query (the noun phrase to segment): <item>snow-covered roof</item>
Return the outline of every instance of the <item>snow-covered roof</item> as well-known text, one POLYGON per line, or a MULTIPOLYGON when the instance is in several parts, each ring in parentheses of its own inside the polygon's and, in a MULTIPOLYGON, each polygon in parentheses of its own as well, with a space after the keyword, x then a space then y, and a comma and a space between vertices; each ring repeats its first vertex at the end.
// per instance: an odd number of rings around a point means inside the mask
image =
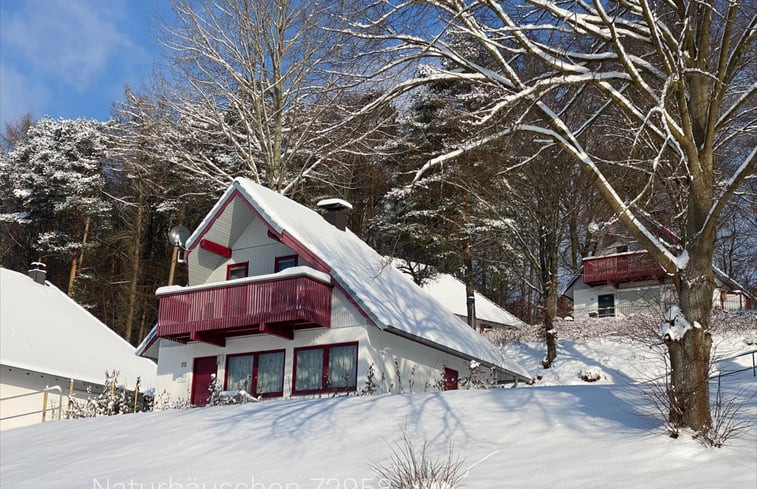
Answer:
POLYGON ((139 375, 143 388, 155 387, 156 365, 151 361, 134 355, 135 348, 51 283, 42 286, 26 275, 0 267, 0 364, 96 384, 103 384, 106 371, 119 370, 118 381, 132 387, 139 375))
MULTIPOLYGON (((421 287, 428 292, 438 301, 445 305, 450 311, 459 316, 467 316, 467 300, 465 284, 452 275, 437 272, 435 276, 425 281, 421 287)), ((513 327, 519 327, 527 325, 515 316, 476 290, 474 294, 475 299, 476 319, 483 321, 513 327)), ((403 273, 408 280, 413 280, 409 274, 403 273)))
POLYGON ((210 226, 216 214, 221 211, 227 199, 238 191, 276 233, 289 235, 325 264, 334 280, 358 305, 376 326, 383 330, 496 366, 527 378, 528 372, 517 364, 504 358, 499 349, 454 315, 427 292, 408 280, 379 254, 349 230, 342 231, 330 224, 316 212, 303 206, 288 198, 244 178, 237 178, 188 240, 186 248, 191 249, 210 226))

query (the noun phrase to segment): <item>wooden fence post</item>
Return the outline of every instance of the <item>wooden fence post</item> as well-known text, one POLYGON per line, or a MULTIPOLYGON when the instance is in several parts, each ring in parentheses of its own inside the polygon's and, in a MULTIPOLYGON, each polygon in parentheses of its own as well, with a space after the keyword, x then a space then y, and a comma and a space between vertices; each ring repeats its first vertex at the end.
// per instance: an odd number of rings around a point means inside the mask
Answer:
POLYGON ((140 379, 138 376, 137 379, 135 386, 134 397, 134 405, 133 412, 135 413, 137 412, 138 404, 139 389, 140 379))
POLYGON ((67 410, 67 416, 66 414, 67 419, 71 419, 72 409, 72 399, 74 387, 74 379, 72 378, 69 383, 68 401, 67 410))
POLYGON ((46 415, 48 400, 48 392, 45 390, 43 394, 43 403, 42 418, 42 422, 43 424, 46 420, 46 415))

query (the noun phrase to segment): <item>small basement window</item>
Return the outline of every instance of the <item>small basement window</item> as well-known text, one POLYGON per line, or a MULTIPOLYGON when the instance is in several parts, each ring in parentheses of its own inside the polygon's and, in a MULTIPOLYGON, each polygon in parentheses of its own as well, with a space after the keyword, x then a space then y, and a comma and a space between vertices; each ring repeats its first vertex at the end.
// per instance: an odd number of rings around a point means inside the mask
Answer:
POLYGON ((313 394, 331 392, 344 392, 356 390, 357 380, 357 352, 358 342, 351 343, 299 348, 294 349, 294 367, 293 394, 313 394))
POLYGON ((275 261, 275 265, 274 272, 276 273, 284 270, 288 268, 296 267, 298 264, 298 255, 291 255, 289 256, 276 257, 275 261))
POLYGON ((605 295, 598 295, 598 317, 614 317, 615 313, 614 294, 609 294, 605 295))
POLYGON ((226 279, 231 280, 240 278, 244 278, 248 276, 249 262, 242 262, 244 263, 231 264, 227 266, 227 275, 226 279))

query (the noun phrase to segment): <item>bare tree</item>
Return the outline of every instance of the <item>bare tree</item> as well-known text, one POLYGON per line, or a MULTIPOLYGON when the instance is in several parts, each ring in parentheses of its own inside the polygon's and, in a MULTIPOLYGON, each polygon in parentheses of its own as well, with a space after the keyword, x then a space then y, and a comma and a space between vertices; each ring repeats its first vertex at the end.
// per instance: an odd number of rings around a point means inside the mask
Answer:
POLYGON ((34 123, 34 118, 31 112, 27 112, 15 120, 6 122, 4 130, 0 135, 0 149, 10 152, 14 149, 17 144, 26 138, 27 131, 34 123))
MULTIPOLYGON (((241 173, 281 193, 293 193, 303 178, 317 178, 320 166, 340 160, 334 156, 341 152, 349 152, 352 144, 374 130, 375 126, 360 126, 360 133, 335 139, 328 136, 336 129, 343 128, 344 118, 333 118, 345 99, 349 100, 359 78, 352 50, 359 46, 353 38, 350 42, 340 29, 353 6, 353 2, 326 0, 279 0, 265 1, 243 0, 173 0, 175 22, 166 24, 163 42, 174 70, 166 81, 165 100, 172 109, 176 125, 191 128, 192 136, 218 145, 224 154, 183 153, 175 161, 190 171, 224 185, 241 173)), ((177 144, 179 151, 187 145, 177 144)))
POLYGON ((428 0, 420 2, 376 2, 374 23, 352 28, 354 35, 385 40, 394 55, 391 63, 379 69, 382 73, 427 61, 427 76, 400 81, 377 105, 430 82, 467 80, 499 95, 475 114, 470 123, 479 131, 469 141, 426 162, 418 171, 417 180, 430 169, 491 141, 517 132, 542 143, 541 147, 558 146, 584 170, 617 218, 670 275, 679 296, 681 313, 666 338, 671 367, 671 421, 702 433, 711 428, 708 370, 711 346, 709 327, 714 281, 712 265, 715 236, 721 212, 742 183, 753 176, 757 150, 755 124, 755 43, 757 18, 754 1, 701 2, 633 0, 584 2, 544 0, 526 0, 519 5, 491 0, 428 0), (658 202, 661 195, 668 199, 671 219, 681 237, 681 250, 670 249, 631 211, 658 202), (492 65, 482 66, 449 41, 462 33, 476 40, 489 54, 492 65), (621 181, 610 180, 608 170, 618 164, 643 176, 647 182, 640 192, 627 192, 621 181), (623 143, 626 151, 602 159, 591 152, 591 143, 599 137, 623 143), (425 12, 423 34, 414 28, 421 12, 425 12), (402 24, 403 15, 415 14, 415 25, 402 24), (579 108, 590 115, 580 118, 567 117, 579 108))

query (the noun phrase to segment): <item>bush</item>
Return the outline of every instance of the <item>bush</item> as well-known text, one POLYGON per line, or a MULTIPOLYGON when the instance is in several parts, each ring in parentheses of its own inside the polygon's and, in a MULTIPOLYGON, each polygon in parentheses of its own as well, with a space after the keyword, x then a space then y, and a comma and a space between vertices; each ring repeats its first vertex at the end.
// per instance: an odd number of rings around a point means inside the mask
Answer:
POLYGON ((428 444, 425 440, 419 445, 413 444, 408 435, 406 428, 402 428, 402 441, 388 443, 391 451, 391 460, 386 464, 371 464, 370 467, 383 487, 389 489, 454 489, 460 487, 460 483, 464 475, 462 468, 464 461, 455 455, 454 446, 450 443, 446 457, 433 459, 428 454, 428 444))

